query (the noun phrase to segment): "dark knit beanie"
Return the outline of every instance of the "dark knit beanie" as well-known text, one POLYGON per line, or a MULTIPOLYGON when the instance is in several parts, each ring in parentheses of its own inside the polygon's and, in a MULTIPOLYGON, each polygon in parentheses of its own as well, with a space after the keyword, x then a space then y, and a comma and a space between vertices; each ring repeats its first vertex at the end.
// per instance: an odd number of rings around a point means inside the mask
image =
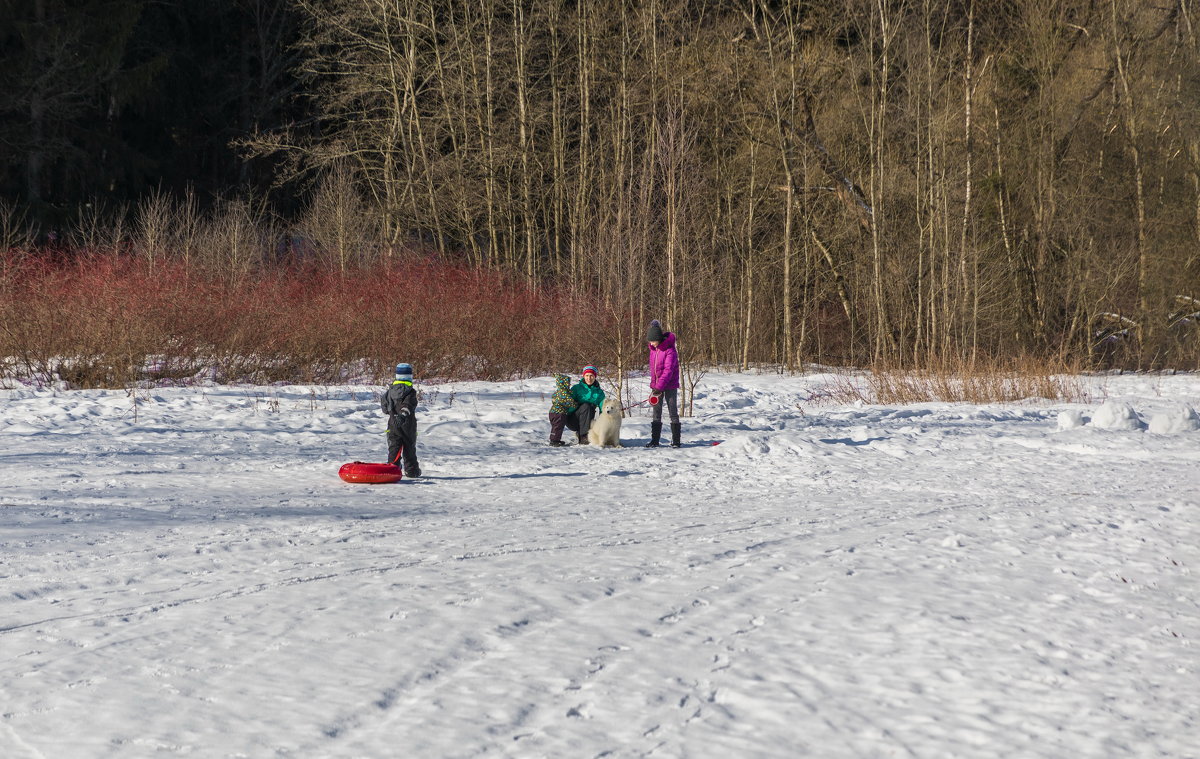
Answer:
POLYGON ((661 325, 658 320, 652 320, 649 327, 647 335, 647 342, 658 342, 664 340, 664 333, 661 325))

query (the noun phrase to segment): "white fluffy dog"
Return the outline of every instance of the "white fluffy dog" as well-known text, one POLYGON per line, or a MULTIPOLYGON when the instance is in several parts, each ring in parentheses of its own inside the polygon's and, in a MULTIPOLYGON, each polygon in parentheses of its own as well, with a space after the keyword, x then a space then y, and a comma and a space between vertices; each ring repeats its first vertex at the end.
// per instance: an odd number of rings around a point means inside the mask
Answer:
POLYGON ((590 426, 587 437, 590 444, 608 447, 622 447, 619 439, 622 420, 622 412, 619 402, 614 399, 605 399, 602 409, 597 413, 590 426))

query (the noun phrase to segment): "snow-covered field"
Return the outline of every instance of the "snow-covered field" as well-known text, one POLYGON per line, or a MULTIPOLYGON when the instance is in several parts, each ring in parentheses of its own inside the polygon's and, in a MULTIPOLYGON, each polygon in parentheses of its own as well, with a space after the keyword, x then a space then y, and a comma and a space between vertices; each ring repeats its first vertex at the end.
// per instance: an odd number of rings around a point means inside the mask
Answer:
POLYGON ((625 422, 623 450, 545 447, 551 379, 425 386, 419 452, 427 478, 382 486, 345 485, 335 474, 343 462, 386 457, 375 387, 210 387, 136 392, 0 390, 0 758, 23 757, 799 757, 1200 757, 1200 430, 1200 376, 1085 377, 1091 400, 1078 404, 847 406, 816 403, 828 376, 714 373, 704 377, 682 449, 645 450, 649 422, 641 408, 625 422))

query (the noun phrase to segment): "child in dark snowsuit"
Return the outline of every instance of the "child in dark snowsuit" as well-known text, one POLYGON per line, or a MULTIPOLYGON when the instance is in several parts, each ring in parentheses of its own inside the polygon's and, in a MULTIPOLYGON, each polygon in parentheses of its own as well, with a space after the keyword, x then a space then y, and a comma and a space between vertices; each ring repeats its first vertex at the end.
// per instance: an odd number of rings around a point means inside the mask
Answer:
POLYGON ((549 413, 550 428, 549 445, 554 446, 563 446, 567 444, 561 440, 562 433, 567 421, 567 417, 575 412, 578 406, 570 391, 570 378, 564 374, 555 374, 556 389, 553 396, 549 413))
POLYGON ((398 459, 402 457, 404 476, 411 478, 421 477, 421 472, 416 453, 416 443, 417 431, 415 410, 417 405, 417 393, 413 387, 413 371, 411 365, 403 362, 396 366, 394 379, 381 398, 381 409, 389 417, 387 438, 389 450, 388 461, 393 464, 399 464, 398 459))

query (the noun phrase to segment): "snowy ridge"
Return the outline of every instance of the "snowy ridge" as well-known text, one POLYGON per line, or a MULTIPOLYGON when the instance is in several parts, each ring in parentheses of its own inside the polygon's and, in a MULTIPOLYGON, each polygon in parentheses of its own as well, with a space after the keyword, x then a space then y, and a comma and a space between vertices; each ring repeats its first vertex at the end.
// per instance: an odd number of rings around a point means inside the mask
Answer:
POLYGON ((646 450, 647 416, 626 419, 621 450, 545 447, 551 379, 425 386, 420 414, 420 460, 428 478, 387 486, 347 486, 335 474, 346 460, 380 461, 386 451, 374 387, 211 387, 141 391, 0 390, 0 756, 505 757, 1200 757, 1200 584, 1200 377, 1106 377, 1089 404, 846 406, 816 404, 824 377, 713 373, 704 379, 680 449, 646 450))

